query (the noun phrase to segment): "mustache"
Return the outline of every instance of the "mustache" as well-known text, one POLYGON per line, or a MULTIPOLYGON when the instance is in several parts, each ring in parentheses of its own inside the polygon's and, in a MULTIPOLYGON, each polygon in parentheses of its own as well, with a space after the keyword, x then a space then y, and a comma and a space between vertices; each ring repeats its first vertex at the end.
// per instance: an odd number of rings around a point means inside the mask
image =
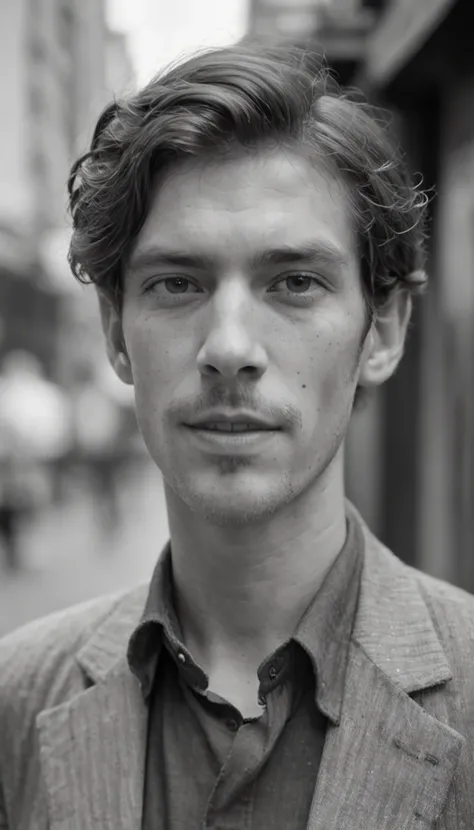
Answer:
POLYGON ((247 410, 256 416, 271 422, 276 422, 284 428, 302 427, 302 417, 300 411, 290 403, 272 403, 265 401, 252 390, 241 390, 217 386, 198 396, 173 402, 167 409, 167 415, 171 420, 183 423, 198 417, 211 409, 222 408, 233 410, 247 410))

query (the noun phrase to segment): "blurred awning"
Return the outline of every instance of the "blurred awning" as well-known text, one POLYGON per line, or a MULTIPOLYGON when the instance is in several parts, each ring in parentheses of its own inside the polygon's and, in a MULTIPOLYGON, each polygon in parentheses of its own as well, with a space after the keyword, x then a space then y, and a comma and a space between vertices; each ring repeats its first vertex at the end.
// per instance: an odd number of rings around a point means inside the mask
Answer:
POLYGON ((382 86, 390 82, 397 73, 429 39, 450 11, 456 4, 457 0, 393 0, 380 19, 381 20, 368 41, 364 76, 370 85, 382 86))
POLYGON ((250 13, 251 25, 251 31, 262 39, 280 37, 298 40, 312 35, 320 22, 325 9, 331 4, 332 0, 253 0, 250 13))
POLYGON ((292 40, 302 44, 310 42, 319 47, 326 57, 330 65, 340 71, 344 63, 357 63, 364 57, 367 33, 371 30, 377 17, 377 7, 363 7, 358 0, 252 0, 250 12, 250 32, 263 40, 280 38, 292 40))

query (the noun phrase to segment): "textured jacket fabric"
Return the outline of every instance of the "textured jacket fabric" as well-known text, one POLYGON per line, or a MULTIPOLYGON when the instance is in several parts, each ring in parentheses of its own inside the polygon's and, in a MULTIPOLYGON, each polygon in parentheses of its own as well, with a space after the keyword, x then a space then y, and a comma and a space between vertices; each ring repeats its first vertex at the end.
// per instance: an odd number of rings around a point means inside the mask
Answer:
MULTIPOLYGON (((329 726, 307 830, 472 830, 474 823, 474 598, 461 590, 407 567, 385 549, 364 526, 366 545, 359 603, 350 649, 340 724, 329 726)), ((127 642, 144 609, 147 586, 114 597, 96 600, 23 627, 0 641, 0 829, 5 830, 139 830, 141 821, 147 716, 142 692, 126 661, 127 642)))

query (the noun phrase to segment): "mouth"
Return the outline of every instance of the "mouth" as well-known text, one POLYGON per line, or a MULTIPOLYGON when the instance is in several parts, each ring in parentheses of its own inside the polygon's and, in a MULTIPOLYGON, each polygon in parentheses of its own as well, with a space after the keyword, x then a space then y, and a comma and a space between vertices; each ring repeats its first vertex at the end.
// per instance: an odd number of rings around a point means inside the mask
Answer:
POLYGON ((205 422, 198 424, 188 425, 191 429, 208 432, 232 433, 269 432, 275 431, 275 428, 269 427, 253 422, 240 422, 222 421, 220 422, 205 422))
POLYGON ((255 455, 266 449, 268 444, 274 441, 281 432, 280 428, 274 428, 251 422, 210 421, 186 426, 187 431, 193 443, 200 451, 214 455, 255 455))

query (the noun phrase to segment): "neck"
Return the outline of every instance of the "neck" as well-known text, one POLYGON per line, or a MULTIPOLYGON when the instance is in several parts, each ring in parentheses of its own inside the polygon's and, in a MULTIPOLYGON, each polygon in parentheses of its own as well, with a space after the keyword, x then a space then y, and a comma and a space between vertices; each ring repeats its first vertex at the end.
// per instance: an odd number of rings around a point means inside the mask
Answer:
POLYGON ((190 511, 165 485, 171 541, 176 608, 186 646, 208 673, 239 655, 243 670, 253 673, 263 659, 292 635, 344 544, 346 527, 342 467, 340 462, 340 467, 278 513, 257 526, 251 525, 221 527, 209 523, 197 513, 190 511))

